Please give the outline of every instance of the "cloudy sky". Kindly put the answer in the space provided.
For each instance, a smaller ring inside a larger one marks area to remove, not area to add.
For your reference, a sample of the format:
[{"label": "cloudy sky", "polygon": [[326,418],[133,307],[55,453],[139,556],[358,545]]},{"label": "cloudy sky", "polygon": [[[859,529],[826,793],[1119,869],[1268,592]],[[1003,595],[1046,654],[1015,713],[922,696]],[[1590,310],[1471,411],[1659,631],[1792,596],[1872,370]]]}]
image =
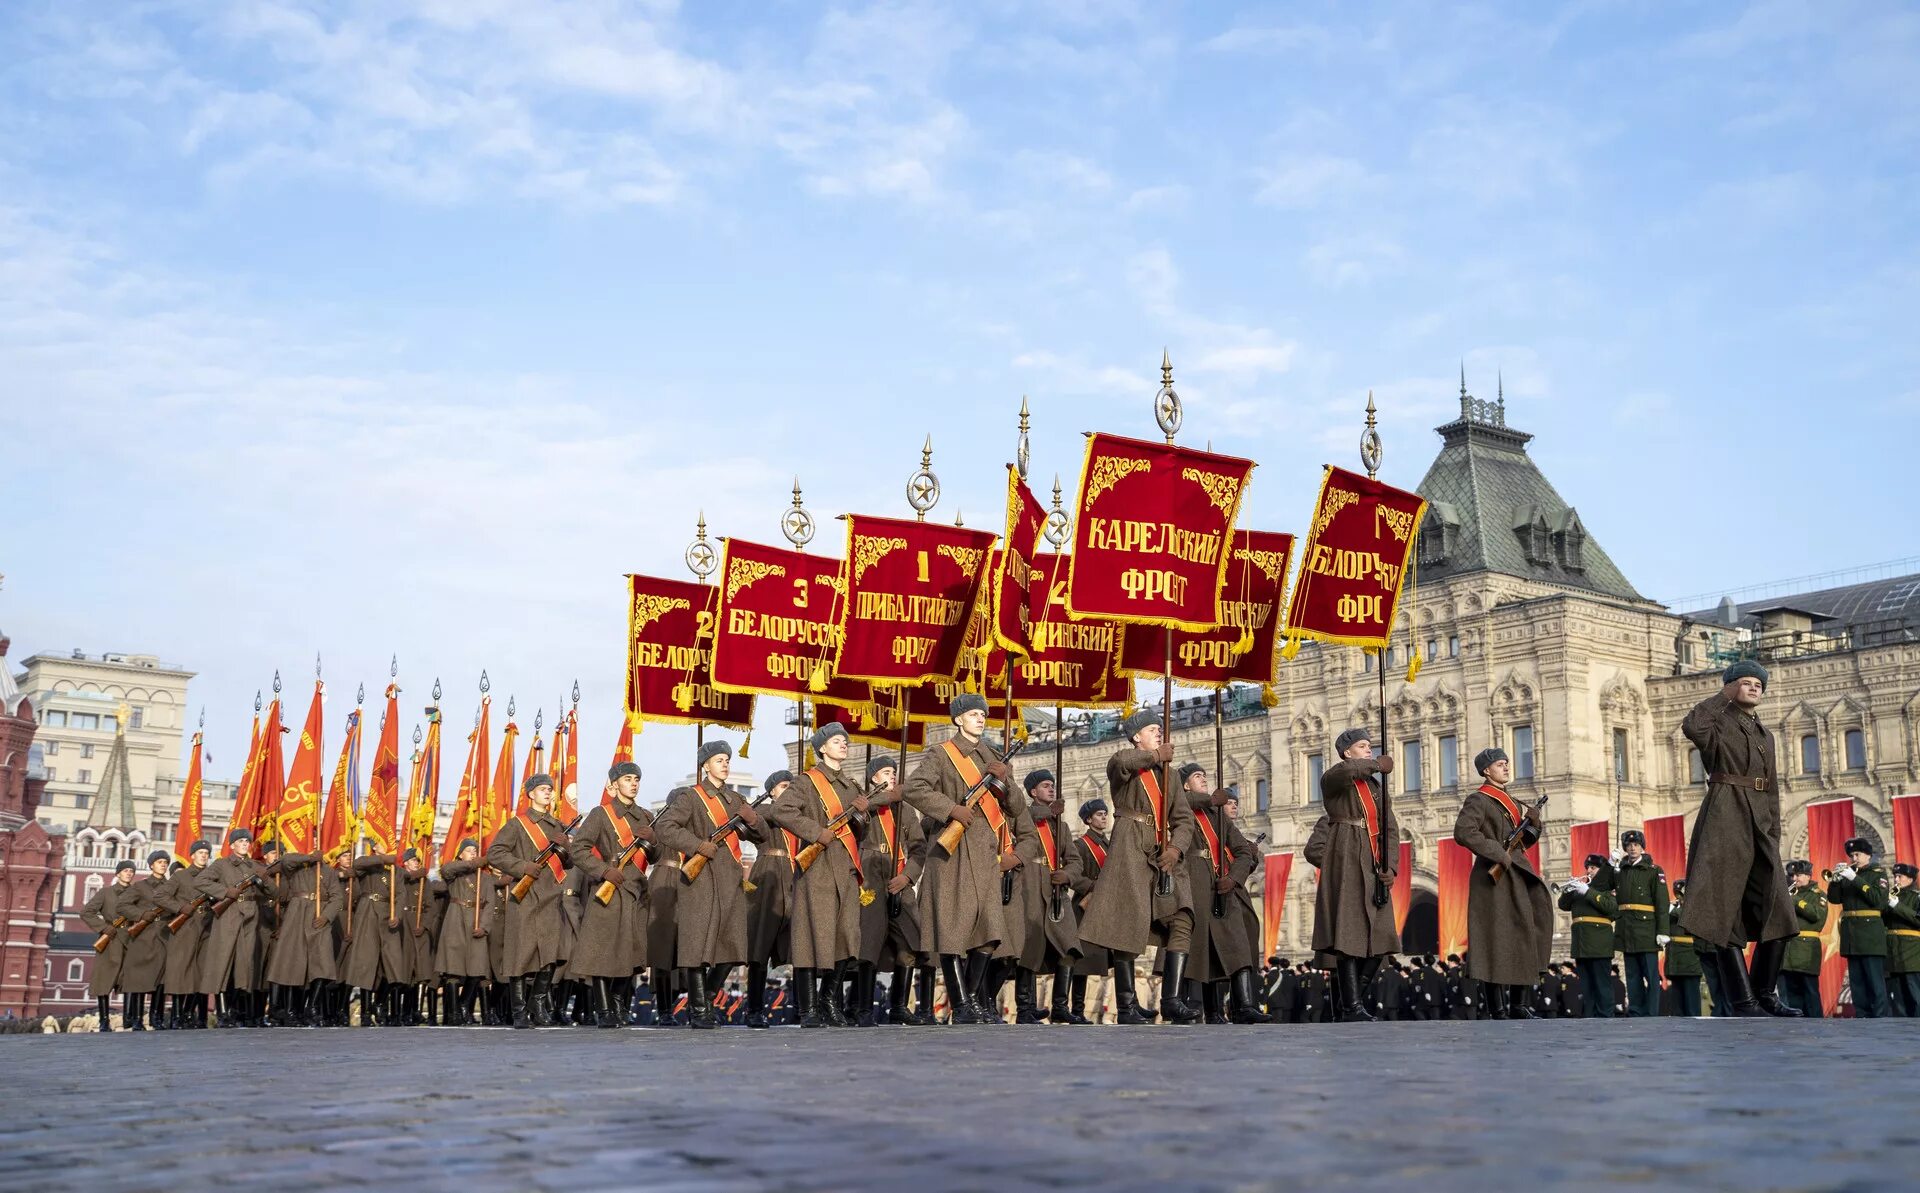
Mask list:
[{"label": "cloudy sky", "polygon": [[[975,4],[441,0],[46,2],[0,9],[0,381],[7,515],[0,616],[15,651],[142,650],[192,668],[220,778],[236,777],[253,693],[279,668],[299,683],[324,652],[336,735],[354,681],[376,689],[396,651],[411,704],[442,676],[452,727],[465,728],[481,668],[530,715],[581,680],[586,769],[602,764],[617,725],[624,571],[676,573],[699,510],[717,532],[771,541],[796,474],[835,551],[838,512],[904,513],[903,485],[929,432],[945,491],[937,516],[992,524],[1022,393],[1032,399],[1036,479],[1073,482],[1083,430],[1145,434],[1163,345],[1189,402],[1184,438],[1259,459],[1245,524],[1299,530],[1324,462],[1350,463],[1368,389],[1382,405],[1387,479],[1412,486],[1429,464],[1460,383],[1489,398],[1502,375],[1511,420],[1595,537],[1648,596],[1671,597],[1913,555],[1914,444],[1920,441],[1920,220],[1916,220],[1920,13],[1887,3],[1380,5],[980,1]],[[654,727],[641,738],[650,790],[685,771],[692,731]]]}]

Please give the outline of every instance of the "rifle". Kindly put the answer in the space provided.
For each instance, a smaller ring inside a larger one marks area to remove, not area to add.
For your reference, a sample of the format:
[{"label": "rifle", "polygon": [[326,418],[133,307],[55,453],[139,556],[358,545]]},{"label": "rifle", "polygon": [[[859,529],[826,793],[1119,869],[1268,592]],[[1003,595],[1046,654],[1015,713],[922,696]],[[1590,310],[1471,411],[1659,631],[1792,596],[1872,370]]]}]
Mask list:
[{"label": "rifle", "polygon": [[257,887],[264,893],[269,893],[259,874],[248,875],[234,890],[234,892],[213,903],[213,911],[215,916],[223,915],[250,886]]},{"label": "rifle", "polygon": [[[991,788],[997,799],[1008,794],[1005,784],[989,773],[982,775],[979,781],[970,786],[960,802],[969,809],[976,808]],[[955,854],[966,832],[966,826],[951,820],[938,834],[937,842],[950,856]],[[1016,742],[1011,749],[999,757],[1000,763],[1008,762],[1023,750],[1025,743]],[[1007,890],[1003,879],[1003,894]]]},{"label": "rifle", "polygon": [[157,904],[146,912],[143,916],[128,927],[127,932],[129,940],[137,939],[140,935],[160,917],[165,908]]},{"label": "rifle", "polygon": [[[725,841],[727,837],[745,827],[745,822],[740,814],[736,813],[710,833],[706,841],[717,846]],[[703,872],[709,859],[705,855],[696,853],[688,855],[682,865],[682,875],[689,884]],[[769,793],[764,793],[746,806],[756,809],[768,802],[771,797]]]},{"label": "rifle", "polygon": [[[1216,919],[1225,918],[1225,894],[1216,890],[1213,895],[1211,909],[1211,916]],[[1261,832],[1252,840],[1252,845],[1256,847],[1267,838],[1267,833]],[[1229,850],[1227,859],[1231,860],[1231,855]]]},{"label": "rifle", "polygon": [[[831,838],[841,827],[850,825],[857,826],[864,824],[868,814],[849,806],[823,826],[824,830]],[[825,847],[817,842],[808,844],[794,856],[794,862],[798,872],[804,873],[815,863]]]},{"label": "rifle", "polygon": [[203,894],[195,898],[183,908],[181,912],[168,921],[167,927],[170,934],[176,934],[185,927],[195,913],[201,909],[208,901],[208,897]]},{"label": "rifle", "polygon": [[[549,841],[546,847],[539,852],[533,860],[535,871],[523,876],[516,881],[510,891],[511,899],[517,903],[522,902],[531,892],[536,880],[538,868],[544,865],[548,859],[556,855],[561,845],[565,843],[563,838]],[[584,819],[584,815],[576,818],[564,828],[563,833],[569,835],[575,830]]]},{"label": "rifle", "polygon": [[[1510,860],[1515,849],[1538,840],[1538,830],[1530,827],[1536,822],[1548,799],[1548,795],[1544,792],[1537,801],[1513,828],[1503,842],[1503,852]],[[1488,876],[1495,884],[1502,880],[1507,870],[1505,862],[1491,865]]]},{"label": "rifle", "polygon": [[127,917],[123,915],[118,917],[100,933],[93,945],[93,950],[98,954],[103,954],[110,945],[114,932],[127,924]]},{"label": "rifle", "polygon": [[[618,871],[630,861],[636,852],[642,852],[650,842],[636,835],[635,839],[620,852],[609,868],[609,872]],[[594,899],[604,906],[610,905],[616,893],[616,884],[609,879],[601,882],[594,892]]]}]

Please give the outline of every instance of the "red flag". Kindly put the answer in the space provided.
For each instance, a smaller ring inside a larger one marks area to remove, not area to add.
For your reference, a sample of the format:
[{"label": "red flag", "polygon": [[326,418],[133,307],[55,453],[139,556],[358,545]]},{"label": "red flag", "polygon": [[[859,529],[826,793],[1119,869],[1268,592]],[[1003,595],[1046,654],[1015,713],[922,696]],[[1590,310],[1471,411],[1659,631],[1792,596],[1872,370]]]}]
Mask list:
[{"label": "red flag", "polygon": [[[1220,598],[1220,624],[1209,631],[1172,633],[1172,669],[1174,680],[1198,686],[1220,687],[1237,682],[1271,685],[1277,669],[1277,641],[1294,538],[1290,534],[1241,530],[1234,533],[1234,546]],[[1168,634],[1135,629],[1122,639],[1119,667],[1123,673],[1154,678],[1166,672]]]},{"label": "red flag", "polygon": [[1920,865],[1920,795],[1897,796],[1892,800],[1893,824],[1895,843],[1895,861],[1911,865]]},{"label": "red flag", "polygon": [[[839,636],[841,596],[846,588],[841,561],[727,537],[723,542],[716,632],[710,655],[710,683],[722,693],[760,693],[809,699],[818,697],[844,705],[862,705],[872,698],[867,684],[830,674],[833,650]],[[814,690],[815,677],[825,681],[826,691]]]},{"label": "red flag", "polygon": [[1294,855],[1288,852],[1265,855],[1262,894],[1262,926],[1263,944],[1261,956],[1262,960],[1274,954],[1282,918]]},{"label": "red flag", "polygon": [[270,709],[268,723],[263,726],[260,760],[257,765],[255,780],[259,800],[251,827],[257,841],[263,836],[272,834],[277,816],[278,794],[284,791],[286,780],[283,737],[289,731],[283,722],[281,706],[277,700]]},{"label": "red flag", "polygon": [[1395,915],[1396,935],[1403,934],[1411,903],[1412,855],[1412,842],[1400,842],[1399,847],[1396,878],[1391,893]]},{"label": "red flag", "polygon": [[1001,548],[994,552],[989,579],[992,609],[990,625],[994,642],[1017,658],[1025,658],[1032,650],[1032,608],[1029,592],[1035,550],[1047,516],[1014,465],[1008,465],[1007,511]]},{"label": "red flag", "polygon": [[[1010,666],[1005,650],[994,651],[986,668],[990,699],[999,699],[1010,682],[1016,704],[1085,708],[1123,705],[1131,696],[1131,681],[1117,670],[1125,631],[1117,622],[1093,618],[1071,618],[1066,609],[1066,591],[1072,557],[1062,554],[1039,555],[1030,574],[1031,652],[1027,658]],[[944,706],[935,721],[945,722]]]},{"label": "red flag", "polygon": [[[196,732],[193,738],[188,774],[182,793],[173,852],[175,857],[182,862],[190,860],[188,850],[192,843],[199,839],[202,831],[203,795],[202,760],[202,733]],[[256,719],[254,737],[257,743],[258,724]],[[242,788],[246,784],[243,775]]]},{"label": "red flag", "polygon": [[1648,854],[1665,870],[1671,882],[1685,878],[1687,871],[1687,848],[1684,813],[1648,819],[1643,822],[1643,832],[1646,838]]},{"label": "red flag", "polygon": [[[816,727],[836,722],[846,726],[851,741],[898,751],[901,745],[902,729],[898,692],[926,692],[932,685],[914,689],[876,689],[874,702],[860,711],[823,702],[813,704],[813,722]],[[907,721],[907,748],[910,752],[925,749],[926,722],[917,718]]]},{"label": "red flag", "polygon": [[[1808,830],[1808,857],[1816,873],[1846,861],[1845,842],[1856,834],[1854,802],[1850,797],[1809,804],[1807,808]],[[1837,1007],[1840,990],[1846,976],[1846,962],[1839,952],[1839,924],[1844,912],[1838,902],[1830,905],[1828,922],[1822,931],[1822,964],[1820,976],[1820,990],[1825,1015],[1831,1017]]]},{"label": "red flag", "polygon": [[330,861],[341,852],[352,852],[359,838],[355,805],[359,784],[360,711],[356,709],[349,716],[341,750],[327,795],[319,833],[319,849],[322,856]]},{"label": "red flag", "polygon": [[1426,503],[1425,498],[1338,468],[1326,468],[1290,603],[1283,657],[1292,658],[1306,639],[1378,648],[1386,646]]},{"label": "red flag", "polygon": [[577,708],[568,712],[556,727],[550,761],[556,786],[555,817],[565,823],[570,823],[579,816],[578,803]]},{"label": "red flag", "polygon": [[386,702],[369,785],[359,819],[361,831],[372,843],[372,851],[377,854],[400,852],[397,818],[399,811],[399,716],[397,704],[398,686],[390,683],[386,693]]},{"label": "red flag", "polygon": [[400,822],[403,839],[397,843],[401,848],[410,847],[417,849],[424,864],[432,855],[432,841],[437,811],[437,793],[439,784],[441,741],[441,717],[438,708],[429,708],[427,712],[429,724],[424,744],[414,755],[406,807]]},{"label": "red flag", "polygon": [[712,661],[721,594],[719,587],[682,580],[630,575],[626,712],[644,721],[751,729],[754,696],[720,691],[712,683]]},{"label": "red flag", "polygon": [[[633,761],[634,753],[634,723],[632,715],[624,718],[616,742],[609,768],[620,763]],[[603,791],[600,802],[602,807],[610,807],[613,801],[611,783],[603,784]]]},{"label": "red flag", "polygon": [[1475,859],[1471,851],[1449,839],[1443,838],[1438,842],[1437,863],[1437,893],[1440,954],[1444,956],[1464,953],[1471,946],[1468,937],[1468,907],[1469,885]]},{"label": "red flag", "polygon": [[1608,819],[1571,825],[1569,831],[1569,867],[1571,876],[1578,877],[1585,874],[1584,860],[1591,854],[1609,855],[1610,825]]},{"label": "red flag", "polygon": [[[227,830],[229,837],[232,829],[244,827],[252,831],[262,812],[260,776],[264,759],[261,716],[256,712],[250,738],[250,745]],[[267,724],[277,723],[278,698],[272,704]],[[227,841],[222,841],[217,852],[219,856],[226,856],[230,852]]]},{"label": "red flag", "polygon": [[[536,729],[529,752],[525,761],[520,785],[515,792],[515,810],[518,815],[525,812],[531,806],[525,794],[525,782],[534,775],[544,773],[553,778],[544,765],[546,748]],[[510,721],[509,732],[518,732]]]},{"label": "red flag", "polygon": [[995,536],[989,531],[868,515],[848,515],[843,600],[837,601],[837,641],[819,656],[831,664],[809,691],[823,691],[827,674],[889,685],[915,685],[956,675],[987,573],[986,564]]},{"label": "red flag", "polygon": [[518,731],[516,724],[510,719],[505,728],[491,784],[486,790],[482,821],[481,849],[484,853],[507,820],[512,817],[515,805],[514,754]]},{"label": "red flag", "polygon": [[316,844],[323,777],[321,754],[323,731],[323,683],[317,682],[294,758],[277,802],[273,835],[284,853],[313,853]]},{"label": "red flag", "polygon": [[474,730],[469,735],[469,752],[460,781],[455,810],[441,854],[441,863],[457,859],[461,839],[473,838],[484,850],[487,826],[481,821],[487,806],[489,741],[490,699],[484,696]]}]

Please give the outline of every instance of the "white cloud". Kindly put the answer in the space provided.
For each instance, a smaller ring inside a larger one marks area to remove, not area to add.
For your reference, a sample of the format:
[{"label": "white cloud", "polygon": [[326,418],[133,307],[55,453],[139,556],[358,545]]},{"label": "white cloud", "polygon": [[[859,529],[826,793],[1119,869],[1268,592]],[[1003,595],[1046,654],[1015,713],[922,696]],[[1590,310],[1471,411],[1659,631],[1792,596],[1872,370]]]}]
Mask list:
[{"label": "white cloud", "polygon": [[1405,253],[1398,243],[1384,236],[1364,234],[1331,238],[1312,245],[1305,254],[1304,261],[1309,275],[1322,284],[1335,288],[1366,285],[1396,268],[1404,261]]},{"label": "white cloud", "polygon": [[1281,53],[1298,50],[1322,50],[1328,46],[1331,40],[1327,30],[1314,26],[1296,25],[1292,26],[1237,26],[1200,42],[1200,49],[1207,51],[1225,53]]},{"label": "white cloud", "polygon": [[1362,163],[1352,158],[1332,155],[1305,155],[1285,162],[1262,172],[1257,198],[1262,202],[1285,208],[1307,208],[1319,206],[1333,200],[1350,196],[1372,185],[1375,179]]}]

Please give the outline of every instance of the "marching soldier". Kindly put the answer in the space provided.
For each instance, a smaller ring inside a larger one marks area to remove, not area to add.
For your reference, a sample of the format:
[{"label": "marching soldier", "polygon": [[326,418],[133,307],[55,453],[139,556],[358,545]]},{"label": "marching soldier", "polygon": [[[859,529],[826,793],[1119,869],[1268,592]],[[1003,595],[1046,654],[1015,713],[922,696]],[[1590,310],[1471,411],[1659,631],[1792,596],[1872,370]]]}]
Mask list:
[{"label": "marching soldier", "polygon": [[[1086,897],[1094,887],[1110,853],[1112,816],[1106,801],[1096,798],[1084,802],[1078,811],[1084,827],[1074,843],[1075,851],[1080,854],[1083,888],[1075,890],[1075,909],[1077,922],[1084,922]],[[1081,956],[1074,964],[1071,1000],[1066,1021],[1076,1025],[1090,1025],[1093,1021],[1085,1015],[1087,985],[1091,976],[1107,974],[1111,968],[1111,959],[1106,949],[1081,937]]]},{"label": "marching soldier", "polygon": [[[720,975],[748,959],[746,871],[741,838],[760,846],[769,839],[764,818],[727,785],[733,748],[724,741],[712,741],[699,748],[697,783],[671,792],[665,811],[655,822],[654,833],[661,846],[690,860],[696,854],[708,860],[691,883],[680,881],[676,905],[675,964],[686,971],[689,1026],[703,1029],[718,1026],[712,1010],[709,966]],[[672,996],[656,990],[656,1013],[672,1014]],[[719,829],[737,817],[740,825],[715,841]]]},{"label": "marching soldier", "polygon": [[[921,818],[901,798],[898,763],[888,755],[872,757],[867,768],[868,797],[873,807],[873,817],[864,839],[861,933],[860,964],[876,973],[883,966],[891,970],[887,1022],[899,1025],[927,1025],[932,1023],[932,967],[924,964],[915,883],[923,870],[927,845]],[[921,991],[917,1009],[909,1009],[908,998],[917,984]]]},{"label": "marching soldier", "polygon": [[[1092,881],[1084,875],[1082,856],[1063,817],[1065,802],[1058,797],[1054,776],[1046,769],[1030,772],[1023,781],[1035,836],[1025,852],[1030,864],[1019,871],[1026,884],[1027,934],[1016,983],[1017,1022],[1071,1024],[1070,996],[1074,963],[1081,955],[1075,897],[1092,889]],[[1037,1008],[1037,975],[1043,971],[1053,976],[1049,1011],[1043,1015]]]},{"label": "marching soldier", "polygon": [[[1702,1012],[1701,987],[1702,968],[1694,938],[1683,934],[1669,936],[1665,944],[1665,974],[1674,991],[1678,1016],[1699,1017]],[[1669,924],[1676,924],[1684,905],[1686,881],[1682,879],[1672,883],[1672,896],[1668,917]]]},{"label": "marching soldier", "polygon": [[[402,855],[366,855],[352,861],[356,895],[352,916],[353,929],[340,968],[340,980],[361,992],[362,1027],[375,1022],[374,1003],[378,1003],[378,1021],[391,1026],[410,1019],[405,1006],[413,975],[412,919],[401,921],[401,908],[412,910],[414,887],[420,876],[406,871]],[[417,851],[408,848],[405,860],[417,860]]]},{"label": "marching soldier", "polygon": [[1250,916],[1251,902],[1244,885],[1260,862],[1260,852],[1243,834],[1230,813],[1236,802],[1231,788],[1210,792],[1210,775],[1194,763],[1181,769],[1195,825],[1197,846],[1187,863],[1189,882],[1196,893],[1195,938],[1190,967],[1201,986],[1207,1022],[1225,1022],[1230,1017],[1226,1005],[1231,1001],[1231,1022],[1245,1024],[1270,1022],[1259,1010],[1254,973],[1258,950],[1257,921]]},{"label": "marching soldier", "polygon": [[[112,882],[100,889],[81,909],[80,918],[93,932],[111,935],[106,950],[97,954],[89,985],[89,992],[95,999],[100,1032],[112,1032],[110,1003],[114,992],[119,988],[121,970],[126,957],[127,939],[124,929],[138,917],[142,899],[134,892],[134,877],[138,866],[130,860],[122,860],[116,864]],[[135,996],[127,995],[123,999],[125,1012],[124,1025],[127,1030],[144,1030],[136,1010]]]},{"label": "marching soldier", "polygon": [[1814,868],[1809,860],[1797,859],[1788,863],[1787,868],[1798,928],[1796,936],[1788,942],[1778,983],[1787,1005],[1800,1011],[1805,1018],[1823,1018],[1824,1011],[1819,982],[1824,956],[1823,931],[1829,917],[1829,904],[1826,894],[1814,882]]},{"label": "marching soldier", "polygon": [[[1683,931],[1717,950],[1717,963],[1733,1016],[1797,1016],[1778,1000],[1774,987],[1796,924],[1780,857],[1781,818],[1773,737],[1755,714],[1769,678],[1765,669],[1753,661],[1740,661],[1723,672],[1723,689],[1692,709],[1682,723],[1683,733],[1699,750],[1709,783],[1693,833],[1687,866],[1690,888]],[[1742,953],[1749,940],[1755,942],[1751,971]]]},{"label": "marching soldier", "polygon": [[656,851],[651,813],[636,802],[641,776],[640,768],[630,761],[611,766],[607,779],[613,803],[591,809],[568,845],[574,867],[584,876],[587,895],[582,902],[582,919],[568,967],[573,976],[591,983],[591,1011],[599,1029],[623,1028],[636,973],[647,965],[647,929],[648,867]]},{"label": "marching soldier", "polygon": [[1661,951],[1671,938],[1669,889],[1664,871],[1646,854],[1644,833],[1632,829],[1621,834],[1621,856],[1612,879],[1618,910],[1615,922],[1615,944],[1624,957],[1628,1012],[1631,1017],[1659,1017],[1661,989],[1659,966]]},{"label": "marching soldier", "polygon": [[138,904],[137,917],[124,931],[127,941],[120,977],[121,992],[136,1005],[124,1015],[128,1030],[165,1029],[163,978],[167,953],[165,919],[168,915],[163,897],[171,865],[171,854],[166,850],[154,850],[147,857],[148,876],[133,885],[133,895]]},{"label": "marching soldier", "polygon": [[484,984],[493,977],[487,943],[494,889],[490,874],[481,868],[479,842],[471,837],[460,840],[454,860],[444,863],[439,870],[447,890],[447,912],[439,934],[435,962],[449,1007],[446,1019],[451,1025],[464,1026],[477,1023],[476,1008]]},{"label": "marching soldier", "polygon": [[[792,834],[779,829],[769,833],[766,843],[759,848],[747,879],[752,889],[748,895],[747,1013],[744,1021],[749,1028],[764,1029],[771,1026],[767,997],[769,969],[791,963],[791,913],[794,883],[793,854],[799,849]],[[764,788],[770,802],[777,802],[794,780],[791,772],[780,768],[766,778]]]},{"label": "marching soldier", "polygon": [[[340,979],[340,956],[335,947],[336,921],[344,905],[344,891],[328,868],[322,867],[318,854],[286,852],[267,864],[276,881],[279,929],[267,951],[265,974],[283,1021],[296,1021],[306,1026],[318,1026],[322,997],[327,985]],[[370,1025],[369,1006],[362,1000],[363,1023]],[[350,955],[352,939],[343,937]]]},{"label": "marching soldier", "polygon": [[195,889],[216,909],[201,951],[197,990],[225,1001],[222,1026],[264,1026],[264,1008],[253,1007],[253,996],[264,962],[259,924],[270,889],[264,884],[265,867],[252,857],[254,839],[250,829],[234,829],[227,838],[233,853],[210,863],[194,877]]},{"label": "marching soldier", "polygon": [[1381,907],[1374,900],[1376,883],[1392,886],[1394,867],[1375,856],[1382,832],[1381,817],[1386,816],[1384,830],[1387,840],[1398,840],[1398,825],[1390,809],[1382,809],[1380,776],[1392,773],[1392,758],[1375,756],[1369,731],[1354,727],[1339,734],[1334,751],[1343,759],[1323,772],[1321,788],[1325,811],[1315,826],[1302,855],[1321,872],[1316,892],[1313,947],[1319,956],[1332,959],[1338,987],[1339,1016],[1342,1022],[1372,1021],[1363,1001],[1385,957],[1399,948],[1391,900]]},{"label": "marching soldier", "polygon": [[500,828],[486,854],[487,865],[501,873],[512,884],[531,877],[532,886],[523,900],[506,899],[503,968],[509,980],[514,1028],[553,1026],[552,987],[555,972],[567,958],[571,932],[565,907],[570,861],[567,830],[551,813],[555,788],[550,776],[536,773],[523,781],[523,793],[530,806]]},{"label": "marching soldier", "polygon": [[[1473,943],[1464,960],[1470,982],[1478,982],[1485,1015],[1491,1018],[1526,1018],[1530,1010],[1525,990],[1548,962],[1552,948],[1553,918],[1551,895],[1527,854],[1527,846],[1538,840],[1541,827],[1533,807],[1522,807],[1506,790],[1512,778],[1512,763],[1504,750],[1494,747],[1479,751],[1473,764],[1483,783],[1467,796],[1456,818],[1453,840],[1473,853],[1475,860],[1469,883],[1469,938]],[[1520,847],[1509,854],[1505,846],[1517,826],[1521,829]]]},{"label": "marching soldier", "polygon": [[1614,927],[1617,899],[1604,885],[1596,885],[1602,872],[1610,868],[1610,860],[1602,854],[1590,854],[1585,860],[1585,878],[1570,880],[1563,889],[1559,901],[1560,909],[1571,912],[1573,953],[1580,981],[1584,1017],[1612,1018],[1615,1009],[1610,964],[1615,950]]},{"label": "marching soldier", "polygon": [[1920,870],[1908,863],[1898,863],[1893,868],[1893,890],[1888,907],[1883,914],[1887,926],[1892,1009],[1895,1014],[1908,1018],[1920,1018],[1920,891],[1915,888],[1916,879],[1920,879]]},{"label": "marching soldier", "polygon": [[[860,785],[844,771],[851,744],[845,725],[832,722],[818,727],[809,742],[819,762],[791,784],[773,806],[771,820],[778,827],[817,847],[812,865],[796,874],[791,931],[795,985],[803,1028],[853,1026],[842,1006],[843,988],[860,950],[860,899],[863,888],[860,838],[870,803]],[[872,990],[868,988],[854,1000],[860,1012],[871,1018]]]},{"label": "marching soldier", "polygon": [[1841,906],[1840,952],[1847,960],[1849,982],[1856,1016],[1874,1018],[1885,1017],[1889,1012],[1886,978],[1887,933],[1883,914],[1891,900],[1891,883],[1888,873],[1874,861],[1871,843],[1856,836],[1843,845],[1850,861],[1835,868],[1827,892],[1830,902]]},{"label": "marching soldier", "polygon": [[1175,792],[1163,791],[1157,767],[1172,760],[1172,744],[1162,740],[1161,722],[1152,711],[1140,710],[1121,724],[1129,743],[1109,758],[1107,776],[1115,819],[1110,853],[1086,902],[1080,939],[1108,949],[1113,965],[1117,1022],[1132,1024],[1151,1022],[1139,1009],[1135,988],[1134,960],[1150,943],[1159,945],[1164,965],[1159,1014],[1169,1022],[1187,1024],[1199,1020],[1202,1013],[1181,998],[1193,929],[1193,893],[1180,861],[1192,847],[1195,830],[1189,805]]},{"label": "marching soldier", "polygon": [[[164,902],[168,918],[164,920],[167,959],[161,982],[170,993],[169,1027],[179,1029],[206,1027],[207,1009],[204,995],[200,993],[199,956],[211,917],[207,907],[210,902],[198,890],[198,878],[211,859],[211,844],[204,840],[195,840],[189,847],[187,862],[174,866],[164,888],[154,894]],[[176,931],[172,925],[178,920],[182,924]]]}]

